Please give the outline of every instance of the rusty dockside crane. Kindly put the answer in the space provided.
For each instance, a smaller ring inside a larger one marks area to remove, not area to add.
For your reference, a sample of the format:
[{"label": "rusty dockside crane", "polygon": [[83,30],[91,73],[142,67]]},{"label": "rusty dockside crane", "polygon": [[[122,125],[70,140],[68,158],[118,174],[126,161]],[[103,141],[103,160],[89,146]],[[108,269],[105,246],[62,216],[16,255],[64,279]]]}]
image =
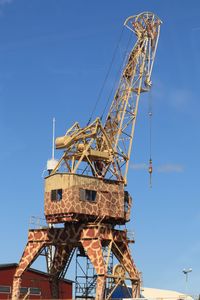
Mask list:
[{"label": "rusty dockside crane", "polygon": [[[59,299],[59,280],[69,265],[75,248],[77,248],[88,256],[96,272],[96,300],[110,299],[114,290],[119,286],[130,280],[132,287],[132,298],[140,297],[140,275],[135,265],[130,252],[129,243],[134,241],[129,239],[126,230],[116,229],[116,225],[124,225],[129,221],[132,201],[131,197],[125,189],[127,182],[127,176],[136,121],[138,110],[138,106],[141,94],[149,91],[152,85],[151,77],[159,36],[161,21],[156,15],[150,12],[145,12],[126,19],[124,25],[136,35],[136,42],[128,56],[120,78],[118,86],[104,124],[99,117],[85,127],[81,127],[77,121],[62,137],[58,137],[55,142],[56,148],[64,151],[61,158],[45,179],[45,218],[50,227],[39,229],[29,229],[28,241],[14,276],[12,294],[12,300],[20,299],[20,285],[23,272],[29,267],[42,252],[54,247],[48,267],[52,295],[52,299]],[[106,246],[109,254],[112,252],[119,262],[113,269],[112,274],[108,273],[108,267],[109,255],[104,260],[102,248]],[[112,286],[108,291],[106,287],[107,278],[112,279]],[[60,223],[59,227],[53,226]]]}]

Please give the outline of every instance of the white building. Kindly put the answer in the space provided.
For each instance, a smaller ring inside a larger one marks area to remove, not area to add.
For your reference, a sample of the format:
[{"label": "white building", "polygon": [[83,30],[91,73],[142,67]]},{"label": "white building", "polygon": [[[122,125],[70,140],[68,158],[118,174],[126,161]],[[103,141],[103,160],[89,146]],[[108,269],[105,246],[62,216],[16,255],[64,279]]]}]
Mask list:
[{"label": "white building", "polygon": [[187,295],[176,291],[159,289],[151,288],[147,288],[143,287],[141,291],[141,296],[149,300],[153,299],[166,300],[193,300],[193,298]]}]

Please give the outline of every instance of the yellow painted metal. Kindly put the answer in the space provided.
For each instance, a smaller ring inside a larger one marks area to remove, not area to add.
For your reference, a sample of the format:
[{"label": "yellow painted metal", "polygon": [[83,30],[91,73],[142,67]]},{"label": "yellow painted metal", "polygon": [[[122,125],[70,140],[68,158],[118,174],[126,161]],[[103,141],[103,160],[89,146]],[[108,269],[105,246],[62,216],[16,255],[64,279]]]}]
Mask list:
[{"label": "yellow painted metal", "polygon": [[145,12],[138,15],[127,18],[124,25],[135,34],[137,39],[135,44],[130,52],[121,75],[118,87],[115,94],[104,124],[98,118],[90,124],[85,127],[81,128],[77,122],[66,132],[65,136],[56,138],[56,149],[64,149],[64,154],[58,164],[53,171],[54,174],[62,165],[64,161],[67,172],[90,175],[95,177],[102,178],[116,179],[127,184],[127,176],[137,116],[139,101],[141,97],[141,93],[148,92],[151,87],[151,76],[157,47],[159,36],[161,20],[154,14],[149,12]]}]

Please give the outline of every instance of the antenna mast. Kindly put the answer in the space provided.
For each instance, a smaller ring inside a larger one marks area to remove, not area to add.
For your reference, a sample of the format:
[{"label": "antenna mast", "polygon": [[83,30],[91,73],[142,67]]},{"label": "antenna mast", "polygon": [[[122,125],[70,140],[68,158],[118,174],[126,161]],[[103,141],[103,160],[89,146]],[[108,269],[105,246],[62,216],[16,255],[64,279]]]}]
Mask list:
[{"label": "antenna mast", "polygon": [[52,142],[52,159],[54,159],[55,149],[55,116],[53,119],[53,127]]},{"label": "antenna mast", "polygon": [[58,163],[58,162],[55,158],[55,118],[54,116],[52,123],[53,123],[52,132],[52,157],[51,159],[47,161],[47,170],[49,173],[50,175],[52,171],[55,168]]}]

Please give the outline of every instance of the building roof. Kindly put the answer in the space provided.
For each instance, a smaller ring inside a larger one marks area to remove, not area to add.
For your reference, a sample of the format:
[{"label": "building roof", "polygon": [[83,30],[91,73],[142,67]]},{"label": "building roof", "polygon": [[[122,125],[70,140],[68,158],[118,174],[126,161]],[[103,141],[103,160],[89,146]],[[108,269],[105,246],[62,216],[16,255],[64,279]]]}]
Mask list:
[{"label": "building roof", "polygon": [[[187,300],[193,300],[193,298],[187,295],[180,292],[170,290],[166,290],[153,288],[148,288],[142,287],[141,290],[141,296],[140,300]],[[132,288],[130,287],[123,286],[119,285],[115,290],[112,296],[112,299],[117,299],[119,298],[125,300],[131,300],[134,298],[130,298],[132,290]]]},{"label": "building roof", "polygon": [[[18,264],[16,263],[9,263],[5,264],[0,264],[0,271],[1,269],[12,268],[17,268]],[[28,268],[27,270],[41,275],[48,276],[50,275],[46,272],[42,271],[32,268]],[[63,278],[65,279],[61,279],[67,283],[72,283],[74,282],[70,280]]]},{"label": "building roof", "polygon": [[172,300],[178,300],[183,299],[192,300],[193,298],[187,295],[180,292],[169,290],[160,289],[152,288],[147,288],[143,287],[141,291],[141,293],[144,298],[150,299],[154,298],[152,299]]}]

